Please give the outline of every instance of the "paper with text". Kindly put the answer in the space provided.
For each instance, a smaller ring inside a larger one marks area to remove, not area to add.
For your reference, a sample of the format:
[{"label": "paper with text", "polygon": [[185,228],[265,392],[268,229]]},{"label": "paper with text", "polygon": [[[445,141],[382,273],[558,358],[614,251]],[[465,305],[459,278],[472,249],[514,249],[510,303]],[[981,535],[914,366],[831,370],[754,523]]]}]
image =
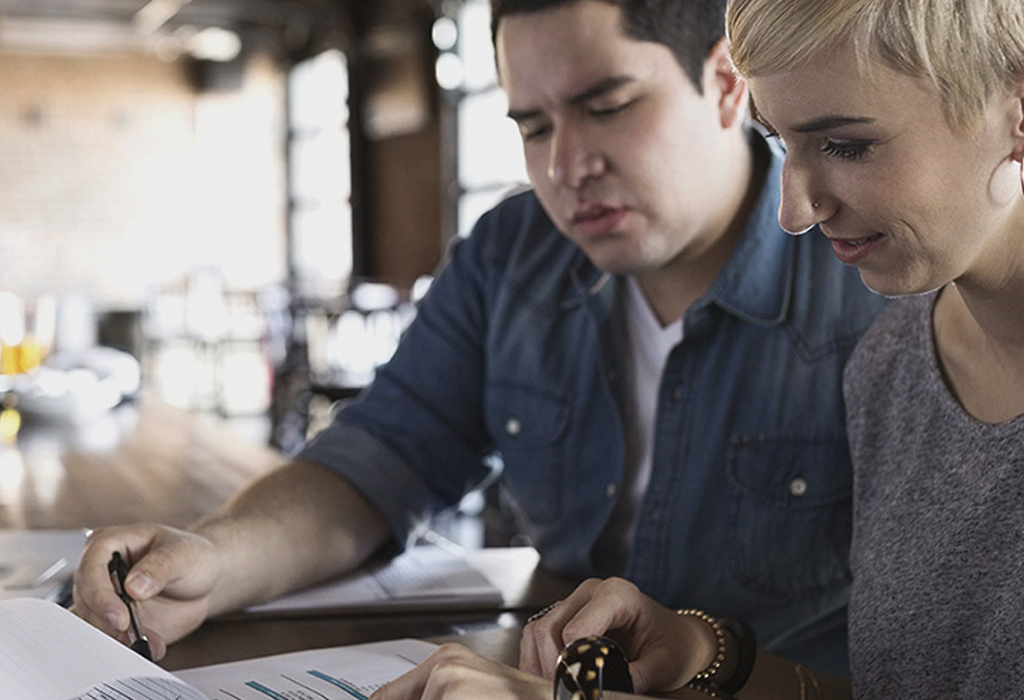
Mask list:
[{"label": "paper with text", "polygon": [[178,671],[176,675],[202,691],[212,700],[364,700],[379,687],[410,670],[429,655],[437,646],[420,640],[404,639],[362,645],[305,651],[231,663]]},{"label": "paper with text", "polygon": [[409,639],[296,652],[231,663],[213,665],[171,673],[154,664],[56,604],[38,599],[26,598],[0,602],[0,699],[22,700],[363,700],[379,687],[416,666],[436,648],[435,644]]},{"label": "paper with text", "polygon": [[98,698],[119,698],[125,700],[203,700],[202,695],[166,671],[145,659],[60,606],[40,599],[24,598],[0,602],[0,686],[2,697],[23,700],[80,700]]}]

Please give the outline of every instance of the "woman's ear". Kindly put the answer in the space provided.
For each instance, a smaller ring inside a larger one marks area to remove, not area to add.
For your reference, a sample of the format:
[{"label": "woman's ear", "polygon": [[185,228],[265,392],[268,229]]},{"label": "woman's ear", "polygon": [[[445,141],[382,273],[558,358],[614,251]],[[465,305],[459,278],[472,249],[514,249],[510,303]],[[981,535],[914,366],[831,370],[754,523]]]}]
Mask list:
[{"label": "woman's ear", "polygon": [[704,89],[717,91],[720,122],[723,128],[728,129],[746,117],[748,88],[746,81],[735,71],[728,51],[728,40],[723,36],[712,48],[704,64]]},{"label": "woman's ear", "polygon": [[1013,100],[1013,106],[1011,114],[1012,124],[1012,129],[1013,149],[1011,153],[1011,158],[1018,162],[1024,163],[1024,74],[1018,74],[1014,83]]}]

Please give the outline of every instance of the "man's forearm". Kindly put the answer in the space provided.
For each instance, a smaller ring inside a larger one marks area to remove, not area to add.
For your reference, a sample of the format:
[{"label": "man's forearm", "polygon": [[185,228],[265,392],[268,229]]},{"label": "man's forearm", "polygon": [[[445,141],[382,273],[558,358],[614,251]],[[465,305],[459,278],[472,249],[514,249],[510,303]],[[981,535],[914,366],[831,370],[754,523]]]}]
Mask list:
[{"label": "man's forearm", "polygon": [[213,542],[221,556],[222,572],[215,589],[210,615],[216,615],[262,601],[354,568],[388,540],[389,529],[382,515],[346,480],[320,465],[292,462],[260,479],[234,497],[218,511],[189,528]]}]

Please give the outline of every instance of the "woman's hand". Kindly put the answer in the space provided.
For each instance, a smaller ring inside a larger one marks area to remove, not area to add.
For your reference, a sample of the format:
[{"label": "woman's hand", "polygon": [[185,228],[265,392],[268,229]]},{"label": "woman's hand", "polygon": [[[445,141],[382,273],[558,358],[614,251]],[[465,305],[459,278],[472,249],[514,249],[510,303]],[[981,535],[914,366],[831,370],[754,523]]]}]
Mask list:
[{"label": "woman's hand", "polygon": [[667,692],[679,689],[711,664],[717,650],[716,638],[710,626],[694,616],[681,616],[640,592],[634,584],[618,577],[604,580],[591,579],[584,582],[569,596],[541,617],[525,625],[520,648],[520,670],[553,679],[559,653],[569,643],[583,636],[608,636],[618,642],[629,660],[635,692]]},{"label": "woman's hand", "polygon": [[436,650],[418,666],[377,691],[371,696],[371,700],[479,700],[550,700],[552,692],[552,681],[482,657],[457,644],[445,644]]}]

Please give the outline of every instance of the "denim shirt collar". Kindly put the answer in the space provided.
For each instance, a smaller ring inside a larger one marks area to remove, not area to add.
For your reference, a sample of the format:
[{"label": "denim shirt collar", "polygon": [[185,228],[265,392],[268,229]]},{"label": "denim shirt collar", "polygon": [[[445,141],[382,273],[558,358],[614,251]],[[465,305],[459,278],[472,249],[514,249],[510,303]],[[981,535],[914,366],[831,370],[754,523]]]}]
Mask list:
[{"label": "denim shirt collar", "polygon": [[756,131],[751,134],[753,149],[768,148],[770,159],[759,199],[752,210],[744,232],[733,252],[705,295],[695,306],[702,306],[713,303],[743,320],[762,326],[777,325],[785,320],[792,297],[795,271],[795,251],[794,238],[780,227],[777,217],[781,200],[780,187],[784,154],[777,144],[767,141]]},{"label": "denim shirt collar", "polygon": [[[751,140],[753,149],[769,149],[770,159],[760,197],[753,208],[743,234],[725,265],[703,297],[695,303],[691,311],[713,304],[746,321],[763,326],[777,325],[785,320],[790,304],[793,286],[795,248],[791,236],[781,229],[777,219],[781,196],[780,188],[783,154],[777,144],[767,141],[758,131],[752,131]],[[572,281],[562,302],[563,309],[581,305],[587,297],[596,295],[601,298],[606,309],[610,308],[617,286],[612,276],[596,268],[580,250],[579,259],[568,269]]]}]

